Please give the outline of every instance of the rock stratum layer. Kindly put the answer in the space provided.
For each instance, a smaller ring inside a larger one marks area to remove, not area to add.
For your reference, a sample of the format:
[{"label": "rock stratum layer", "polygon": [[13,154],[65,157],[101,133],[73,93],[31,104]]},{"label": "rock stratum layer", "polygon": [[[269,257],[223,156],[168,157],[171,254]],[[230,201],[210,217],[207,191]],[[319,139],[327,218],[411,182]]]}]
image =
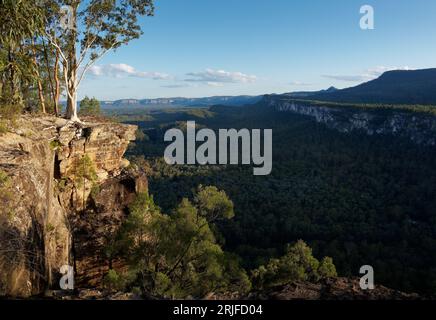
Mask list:
[{"label": "rock stratum layer", "polygon": [[267,106],[281,112],[291,112],[312,117],[319,123],[324,123],[328,127],[344,133],[360,130],[369,135],[392,135],[406,138],[417,144],[432,146],[436,146],[436,116],[427,113],[407,111],[392,108],[386,109],[346,107],[337,107],[326,105],[320,103],[314,104],[309,101],[297,101],[286,97],[278,96],[266,96],[263,101]]},{"label": "rock stratum layer", "polygon": [[140,172],[127,168],[129,163],[123,157],[129,142],[135,139],[136,126],[108,122],[90,121],[82,125],[74,124],[58,118],[50,117],[28,117],[24,116],[16,121],[15,128],[0,136],[0,295],[20,296],[24,297],[42,293],[45,289],[58,288],[61,265],[75,265],[77,274],[85,274],[85,268],[92,268],[93,262],[102,263],[100,258],[96,258],[104,245],[104,239],[119,226],[126,211],[126,207],[138,191],[145,191],[148,187],[146,177]]}]

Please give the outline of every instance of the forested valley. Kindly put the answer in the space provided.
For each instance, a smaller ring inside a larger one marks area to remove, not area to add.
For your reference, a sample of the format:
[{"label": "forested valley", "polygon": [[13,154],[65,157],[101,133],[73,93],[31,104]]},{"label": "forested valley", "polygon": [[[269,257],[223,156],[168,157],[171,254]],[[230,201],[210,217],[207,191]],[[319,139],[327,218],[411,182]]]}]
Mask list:
[{"label": "forested valley", "polygon": [[[225,191],[234,204],[235,218],[215,223],[214,232],[223,248],[241,257],[243,266],[250,270],[267,263],[270,258],[282,256],[286,245],[301,239],[310,245],[316,257],[328,256],[332,258],[340,276],[359,276],[359,268],[363,265],[373,266],[377,283],[403,290],[431,294],[436,290],[436,215],[436,153],[434,148],[416,145],[406,139],[389,135],[369,136],[362,132],[342,133],[327,128],[308,117],[290,113],[273,111],[260,104],[246,107],[217,106],[209,108],[172,109],[146,112],[136,111],[116,114],[119,119],[139,125],[138,138],[128,152],[130,159],[150,172],[150,191],[157,205],[165,212],[175,207],[185,197],[191,198],[199,185],[213,185]],[[162,158],[165,147],[163,136],[166,129],[176,126],[183,127],[183,121],[195,120],[198,126],[212,128],[273,128],[273,170],[270,176],[253,176],[251,166],[168,166]]]}]

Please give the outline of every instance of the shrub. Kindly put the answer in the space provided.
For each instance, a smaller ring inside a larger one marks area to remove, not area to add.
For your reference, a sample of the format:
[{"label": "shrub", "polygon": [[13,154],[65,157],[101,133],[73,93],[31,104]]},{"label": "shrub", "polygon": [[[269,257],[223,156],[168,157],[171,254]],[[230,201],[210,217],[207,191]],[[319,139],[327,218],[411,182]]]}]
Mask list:
[{"label": "shrub", "polygon": [[50,148],[51,150],[55,150],[62,146],[62,144],[57,140],[54,140],[50,141]]},{"label": "shrub", "polygon": [[0,169],[0,203],[1,211],[7,214],[8,217],[12,219],[14,212],[13,210],[14,206],[12,202],[14,195],[11,189],[11,182],[9,177],[6,172]]},{"label": "shrub", "polygon": [[298,280],[315,282],[321,279],[336,276],[336,270],[331,258],[327,257],[323,258],[321,264],[312,254],[312,249],[300,239],[296,244],[288,246],[285,255],[278,259],[271,259],[266,266],[260,266],[259,268],[252,271],[252,280],[257,289],[260,289],[288,284]]},{"label": "shrub", "polygon": [[97,176],[96,169],[94,164],[90,157],[86,154],[80,159],[76,162],[75,166],[75,170],[74,174],[75,178],[75,182],[77,186],[82,187],[85,179],[93,183],[97,181],[98,177]]},{"label": "shrub", "polygon": [[108,288],[106,289],[112,290],[121,291],[125,289],[125,281],[122,276],[115,271],[116,270],[110,269],[104,278],[103,283],[104,287]]},{"label": "shrub", "polygon": [[15,104],[0,104],[0,135],[6,133],[10,128],[11,127],[15,127],[16,125],[16,121],[18,116],[21,112],[23,108],[19,105]]},{"label": "shrub", "polygon": [[90,99],[86,96],[80,103],[79,115],[92,116],[97,116],[101,114],[100,106],[100,102],[95,98]]},{"label": "shrub", "polygon": [[177,208],[169,215],[161,214],[160,209],[154,203],[153,198],[146,193],[138,195],[136,199],[129,208],[130,213],[115,240],[110,243],[106,252],[107,256],[111,259],[118,255],[125,258],[129,265],[130,270],[137,270],[137,277],[134,283],[139,284],[145,292],[159,297],[182,298],[201,298],[212,292],[221,293],[230,291],[234,292],[245,293],[250,290],[251,286],[250,280],[244,269],[240,267],[238,259],[234,256],[225,253],[217,242],[211,227],[212,220],[229,218],[233,217],[233,207],[224,192],[211,187],[200,188],[196,198],[197,207],[187,199],[183,199]]}]

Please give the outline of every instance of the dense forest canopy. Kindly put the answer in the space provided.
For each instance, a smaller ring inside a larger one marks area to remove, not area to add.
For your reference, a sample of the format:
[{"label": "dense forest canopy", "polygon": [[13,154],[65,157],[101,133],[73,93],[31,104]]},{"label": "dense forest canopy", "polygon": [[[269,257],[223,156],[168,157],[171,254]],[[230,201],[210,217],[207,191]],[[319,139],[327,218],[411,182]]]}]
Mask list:
[{"label": "dense forest canopy", "polygon": [[[305,116],[268,110],[260,105],[240,108],[214,107],[207,109],[168,110],[147,113],[147,117],[133,123],[139,124],[142,131],[142,139],[136,142],[129,152],[141,164],[141,155],[149,160],[151,175],[150,188],[157,204],[165,210],[172,207],[184,197],[190,196],[198,184],[213,184],[224,190],[234,202],[235,218],[217,225],[224,248],[241,256],[244,267],[251,269],[267,263],[269,258],[283,255],[285,244],[301,239],[307,241],[317,256],[331,256],[341,276],[358,276],[360,266],[368,264],[374,266],[377,282],[402,290],[434,293],[436,286],[436,218],[435,214],[436,200],[436,154],[434,148],[415,145],[406,139],[389,135],[370,136],[358,131],[346,134],[329,129]],[[273,128],[273,172],[267,177],[254,177],[249,166],[169,166],[161,159],[164,150],[163,137],[164,130],[188,119],[195,120],[198,124],[212,128]]]}]

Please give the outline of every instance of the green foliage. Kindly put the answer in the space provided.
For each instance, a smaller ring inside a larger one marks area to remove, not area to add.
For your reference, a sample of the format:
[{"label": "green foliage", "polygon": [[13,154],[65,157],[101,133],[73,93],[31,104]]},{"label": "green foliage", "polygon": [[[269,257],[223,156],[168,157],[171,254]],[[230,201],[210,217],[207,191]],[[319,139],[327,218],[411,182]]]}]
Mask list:
[{"label": "green foliage", "polygon": [[423,105],[401,104],[393,104],[371,103],[349,103],[343,102],[325,101],[321,101],[306,99],[295,99],[283,98],[290,102],[297,102],[303,105],[325,107],[338,107],[343,108],[346,110],[350,110],[350,108],[366,109],[373,110],[375,109],[380,110],[392,110],[412,112],[425,113],[436,115],[436,107],[429,105]]},{"label": "green foliage", "polygon": [[92,198],[94,198],[100,193],[101,189],[99,185],[97,184],[93,184],[92,189],[91,187],[91,192],[90,194]]},{"label": "green foliage", "polygon": [[53,150],[55,150],[62,146],[62,144],[57,140],[51,140],[49,146],[50,144],[50,149]]},{"label": "green foliage", "polygon": [[64,177],[64,178],[59,179],[57,182],[57,186],[58,190],[62,192],[65,191],[66,185],[67,187],[68,179]]},{"label": "green foliage", "polygon": [[[222,292],[226,290],[234,290],[242,293],[250,289],[250,281],[244,270],[239,267],[239,262],[234,256],[226,254],[216,242],[215,237],[205,216],[187,199],[183,199],[171,215],[163,215],[155,204],[152,197],[145,193],[139,194],[129,209],[130,213],[116,238],[108,246],[106,250],[107,256],[111,258],[122,255],[128,262],[131,270],[137,270],[137,282],[146,293],[162,297],[179,298],[195,297],[200,298],[211,292]],[[218,200],[214,199],[214,206],[218,208],[228,208],[228,205],[220,205]],[[226,195],[220,194],[221,201],[228,202]],[[227,209],[220,212],[229,216]],[[220,193],[217,189],[213,193]],[[206,187],[205,190],[213,190]]]},{"label": "green foliage", "polygon": [[[50,44],[61,52],[69,67],[69,71],[65,75],[65,85],[68,92],[67,99],[67,117],[76,118],[76,100],[72,97],[77,96],[77,91],[84,74],[89,67],[110,50],[116,49],[134,39],[138,39],[142,32],[138,17],[153,15],[153,0],[147,0],[91,1],[78,0],[72,1],[44,0],[45,7],[49,8],[46,27]],[[65,32],[64,27],[63,5],[69,5],[71,14],[69,22],[75,31]],[[95,108],[91,112],[96,112]]]},{"label": "green foliage", "polygon": [[10,178],[9,177],[5,171],[1,170],[0,171],[0,186],[4,186],[9,185]]},{"label": "green foliage", "polygon": [[[138,142],[129,154],[145,157],[150,168],[150,192],[154,194],[156,203],[165,211],[169,211],[184,198],[193,198],[198,185],[214,185],[226,192],[234,204],[235,218],[215,223],[215,227],[225,240],[224,250],[240,255],[244,267],[248,270],[267,264],[270,258],[284,255],[284,245],[303,238],[310,246],[316,257],[331,256],[339,274],[343,276],[358,276],[360,266],[370,263],[377,271],[377,281],[384,285],[405,291],[432,293],[436,291],[436,257],[433,253],[436,246],[434,209],[436,205],[436,152],[434,148],[414,144],[404,137],[389,135],[368,135],[358,131],[345,134],[329,129],[307,117],[291,113],[269,111],[260,106],[251,106],[246,108],[212,107],[215,117],[197,121],[209,128],[273,128],[273,160],[274,168],[270,176],[253,177],[252,168],[241,166],[217,166],[167,165],[161,157],[164,151],[163,134],[176,118],[183,119],[182,110],[172,119],[167,113],[153,112],[153,121],[136,123],[149,135],[150,141]],[[374,115],[383,115],[385,111],[374,110]]]},{"label": "green foliage", "polygon": [[74,171],[74,177],[75,183],[80,187],[84,186],[83,185],[83,184],[86,180],[91,182],[92,183],[96,182],[98,178],[97,175],[95,166],[92,160],[89,156],[90,155],[85,154],[82,158],[77,161],[76,160]]},{"label": "green foliage", "polygon": [[0,169],[0,212],[5,213],[11,219],[14,213],[14,194],[12,190],[12,187],[10,178],[6,172]]},{"label": "green foliage", "polygon": [[307,244],[300,240],[295,244],[287,248],[285,255],[278,259],[271,259],[266,266],[262,266],[252,271],[252,275],[253,283],[257,289],[263,289],[269,287],[279,286],[291,283],[298,280],[316,282],[323,278],[333,277],[337,275],[331,258],[323,258],[321,265],[318,260],[313,257],[311,248],[308,247]]},{"label": "green foliage", "polygon": [[4,134],[4,133],[8,132],[8,129],[7,122],[3,120],[0,120],[0,135]]},{"label": "green foliage", "polygon": [[15,121],[20,113],[22,112],[22,106],[18,104],[13,104],[3,103],[5,104],[0,104],[0,114],[1,118],[13,121]]},{"label": "green foliage", "polygon": [[91,98],[91,99],[86,96],[80,103],[79,115],[86,116],[99,116],[101,113],[100,106],[100,102],[95,98]]},{"label": "green foliage", "polygon": [[251,280],[246,271],[241,266],[242,261],[240,257],[235,254],[226,252],[221,258],[221,263],[223,264],[225,272],[222,280],[223,282],[222,286],[226,289],[222,291],[243,293],[247,293],[252,289],[252,285]]},{"label": "green foliage", "polygon": [[194,199],[194,202],[199,211],[199,214],[204,217],[209,221],[215,221],[221,219],[230,219],[234,217],[234,209],[233,202],[229,199],[224,191],[220,191],[214,186],[209,186],[205,187],[200,185],[198,189],[197,193]]},{"label": "green foliage", "polygon": [[126,284],[126,280],[123,276],[112,269],[110,269],[103,279],[103,283],[104,287],[110,290],[121,291],[125,289]]},{"label": "green foliage", "polygon": [[37,37],[43,32],[44,22],[44,11],[33,1],[24,1],[4,0],[0,2],[0,105],[23,105],[23,99],[30,96],[29,92],[34,88],[35,82],[38,78],[35,71],[37,67],[32,60],[33,56],[32,49],[31,40]]},{"label": "green foliage", "polygon": [[0,135],[5,133],[7,132],[12,128],[17,126],[16,121],[18,116],[22,111],[22,106],[18,104],[2,103],[0,101]]},{"label": "green foliage", "polygon": [[331,257],[324,257],[321,261],[319,266],[318,269],[318,273],[321,278],[329,278],[336,277],[337,275],[336,267],[335,266]]},{"label": "green foliage", "polygon": [[55,226],[49,223],[46,225],[46,231],[47,233],[51,233],[51,232],[55,231],[56,227],[55,229]]}]

